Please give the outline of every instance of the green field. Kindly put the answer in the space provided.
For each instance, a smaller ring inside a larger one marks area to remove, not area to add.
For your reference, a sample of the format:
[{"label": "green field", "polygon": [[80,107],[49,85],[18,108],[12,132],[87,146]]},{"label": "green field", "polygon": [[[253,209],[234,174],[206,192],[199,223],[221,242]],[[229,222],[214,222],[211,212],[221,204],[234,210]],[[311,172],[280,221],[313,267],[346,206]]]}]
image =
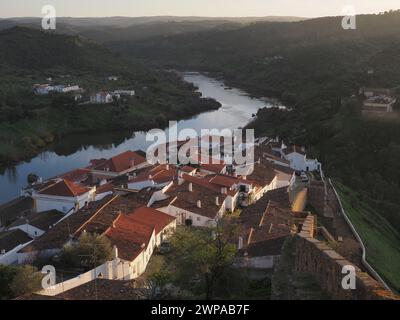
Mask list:
[{"label": "green field", "polygon": [[366,247],[367,260],[371,265],[387,282],[395,291],[400,292],[400,233],[396,230],[383,218],[379,215],[367,204],[361,200],[358,193],[335,181],[335,186],[339,192],[345,211],[356,228],[362,239]]}]

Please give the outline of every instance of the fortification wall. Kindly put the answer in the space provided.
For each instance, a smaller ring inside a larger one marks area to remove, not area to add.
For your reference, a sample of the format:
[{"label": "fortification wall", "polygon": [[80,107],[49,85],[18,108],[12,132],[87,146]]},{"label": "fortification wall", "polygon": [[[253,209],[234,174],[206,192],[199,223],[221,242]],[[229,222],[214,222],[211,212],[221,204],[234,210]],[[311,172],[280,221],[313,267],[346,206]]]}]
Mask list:
[{"label": "fortification wall", "polygon": [[341,300],[355,299],[358,300],[390,300],[399,298],[386,289],[378,282],[366,273],[362,272],[358,267],[354,266],[356,271],[356,290],[345,290],[342,286],[342,279],[347,274],[342,274],[343,266],[354,265],[325,244],[314,238],[316,227],[314,217],[310,215],[307,218],[300,233],[296,235],[296,249],[295,268],[296,272],[309,273],[313,275],[320,286],[332,299]]},{"label": "fortification wall", "polygon": [[324,182],[320,181],[312,181],[309,187],[308,188],[308,201],[315,210],[320,214],[325,216],[325,208],[326,202],[325,187]]}]

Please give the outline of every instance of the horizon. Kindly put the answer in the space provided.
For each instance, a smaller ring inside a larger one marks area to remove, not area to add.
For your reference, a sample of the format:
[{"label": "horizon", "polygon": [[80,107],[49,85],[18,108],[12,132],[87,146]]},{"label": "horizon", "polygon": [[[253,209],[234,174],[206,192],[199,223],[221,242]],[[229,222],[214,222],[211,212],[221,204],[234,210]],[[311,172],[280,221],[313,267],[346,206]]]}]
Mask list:
[{"label": "horizon", "polygon": [[[122,18],[165,18],[169,17],[174,18],[196,18],[219,19],[252,19],[275,18],[295,18],[306,19],[308,20],[313,19],[333,17],[342,17],[344,14],[340,14],[336,15],[332,15],[314,16],[306,17],[308,16],[284,15],[273,15],[251,16],[243,15],[245,16],[214,16],[192,15],[151,15],[129,16],[120,15],[102,16],[59,16],[58,19],[99,19]],[[21,19],[40,19],[44,16],[20,16],[0,17],[0,19],[4,20]],[[378,15],[388,11],[378,11],[380,12],[359,13],[355,14],[358,16],[365,15]],[[392,11],[400,10],[400,8],[396,9],[392,9]]]},{"label": "horizon", "polygon": [[343,15],[343,8],[349,5],[354,6],[357,15],[366,14],[378,14],[386,11],[400,9],[400,6],[396,0],[382,0],[378,2],[371,0],[354,0],[350,3],[346,0],[337,0],[321,4],[321,0],[271,0],[267,2],[263,0],[237,0],[233,3],[225,0],[205,0],[201,3],[185,0],[171,0],[167,2],[160,0],[149,0],[144,3],[137,0],[116,0],[112,1],[102,0],[95,1],[91,0],[72,0],[67,3],[61,0],[32,0],[28,2],[20,0],[0,2],[0,18],[4,19],[23,18],[38,18],[43,16],[41,10],[44,5],[53,5],[56,9],[58,17],[67,18],[109,18],[113,17],[128,18],[153,17],[164,17],[168,16],[179,17],[235,18],[289,17],[304,18],[316,18]]}]

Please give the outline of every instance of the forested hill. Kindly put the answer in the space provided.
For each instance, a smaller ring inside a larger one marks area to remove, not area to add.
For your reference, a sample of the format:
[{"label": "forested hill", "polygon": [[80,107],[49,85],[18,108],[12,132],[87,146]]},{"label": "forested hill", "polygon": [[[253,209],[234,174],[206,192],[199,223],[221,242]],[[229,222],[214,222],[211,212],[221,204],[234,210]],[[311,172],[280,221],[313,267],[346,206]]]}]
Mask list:
[{"label": "forested hill", "polygon": [[119,58],[109,50],[90,40],[77,36],[73,36],[61,35],[37,30],[24,27],[15,27],[0,32],[0,67],[11,69],[39,70],[53,68],[62,68],[85,71],[90,71],[99,70],[106,71],[122,67],[121,58]]},{"label": "forested hill", "polygon": [[[237,30],[202,32],[166,37],[159,37],[133,42],[110,42],[109,45],[116,49],[129,53],[153,63],[158,62],[170,67],[201,69],[224,72],[226,78],[249,87],[253,92],[275,94],[283,97],[291,102],[297,101],[304,96],[305,99],[322,88],[327,94],[339,92],[346,94],[352,92],[359,84],[390,85],[400,77],[400,46],[398,45],[400,37],[400,12],[391,12],[386,14],[357,16],[357,30],[342,30],[340,17],[323,18],[289,23],[255,23]],[[375,73],[373,79],[366,77],[368,68],[374,68]],[[289,99],[295,94],[297,99]]]},{"label": "forested hill", "polygon": [[[91,40],[77,36],[61,35],[23,27],[16,27],[0,31],[0,170],[6,165],[31,157],[44,150],[54,141],[68,134],[75,133],[101,132],[123,130],[145,130],[167,126],[169,120],[178,120],[221,107],[218,102],[207,99],[201,99],[194,91],[194,86],[183,81],[174,73],[149,68],[141,63],[124,57]],[[50,83],[63,85],[79,85],[83,90],[81,99],[70,94],[34,95],[33,84]],[[112,91],[118,89],[135,90],[136,96],[118,99],[109,104],[87,104],[92,93],[102,91]],[[118,81],[107,81],[108,76],[117,76]]]}]

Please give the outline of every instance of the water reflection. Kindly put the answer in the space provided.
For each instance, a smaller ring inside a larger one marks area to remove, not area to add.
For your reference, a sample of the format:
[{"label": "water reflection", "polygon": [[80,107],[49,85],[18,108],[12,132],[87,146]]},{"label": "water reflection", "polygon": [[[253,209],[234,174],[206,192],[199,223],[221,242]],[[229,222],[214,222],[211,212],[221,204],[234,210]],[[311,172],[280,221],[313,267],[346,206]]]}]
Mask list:
[{"label": "water reflection", "polygon": [[[30,160],[8,169],[0,176],[0,203],[7,201],[18,196],[22,187],[26,185],[27,177],[30,173],[34,173],[45,179],[73,169],[88,165],[89,161],[96,158],[107,158],[127,150],[145,149],[152,142],[146,142],[146,136],[144,132],[120,131],[122,132],[111,132],[71,135],[51,145],[47,151]],[[195,84],[204,97],[214,98],[223,105],[220,109],[204,113],[187,120],[183,120],[178,123],[178,129],[189,128],[197,130],[214,128],[219,129],[228,128],[232,129],[241,127],[248,123],[259,108],[272,105],[267,100],[250,98],[243,91],[236,89],[224,90],[226,89],[222,82],[203,75],[190,73],[185,75],[185,80]]]}]

